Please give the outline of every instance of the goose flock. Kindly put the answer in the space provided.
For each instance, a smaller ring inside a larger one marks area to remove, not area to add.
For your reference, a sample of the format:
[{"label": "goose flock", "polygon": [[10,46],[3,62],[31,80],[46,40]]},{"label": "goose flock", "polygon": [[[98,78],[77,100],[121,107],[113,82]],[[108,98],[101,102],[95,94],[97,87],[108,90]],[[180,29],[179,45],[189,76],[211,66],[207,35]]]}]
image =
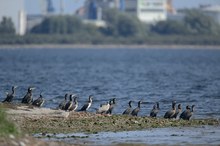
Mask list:
[{"label": "goose flock", "polygon": [[[90,95],[87,102],[80,108],[78,110],[78,96],[77,96],[73,94],[67,95],[69,94],[65,94],[64,99],[58,106],[57,109],[67,111],[72,111],[87,112],[90,107],[91,107],[93,98],[93,95]],[[182,111],[181,103],[180,105],[179,103],[176,109],[176,101],[172,101],[172,104],[171,109],[166,112],[163,117],[166,119],[177,119],[179,116],[179,119],[188,120],[192,117],[194,110],[195,105],[189,106],[188,104],[183,112]],[[31,105],[38,107],[42,107],[45,101],[44,97],[43,97],[41,92],[40,95],[36,100],[33,100],[33,98],[32,91],[36,88],[32,87],[29,87],[27,91],[27,92],[22,99],[21,103]],[[111,115],[116,105],[116,98],[114,98],[109,100],[106,104],[102,104],[97,108],[96,113],[99,114],[107,114]],[[141,105],[142,101],[139,101],[137,107],[133,109],[132,106],[132,101],[131,99],[128,103],[128,107],[126,108],[122,114],[123,115],[139,116],[138,115],[138,114],[141,109]],[[12,91],[13,92],[9,93],[6,92],[6,98],[1,102],[6,103],[11,103],[15,97],[15,90],[18,86],[12,86]],[[149,116],[155,118],[156,118],[160,110],[159,102],[156,102],[153,106]],[[68,99],[69,96],[69,101]]]}]

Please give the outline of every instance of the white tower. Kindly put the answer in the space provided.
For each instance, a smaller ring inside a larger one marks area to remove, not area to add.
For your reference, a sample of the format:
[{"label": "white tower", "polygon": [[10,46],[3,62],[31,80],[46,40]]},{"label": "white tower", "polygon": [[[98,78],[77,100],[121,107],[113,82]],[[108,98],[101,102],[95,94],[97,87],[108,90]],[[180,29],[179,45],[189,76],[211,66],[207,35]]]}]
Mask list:
[{"label": "white tower", "polygon": [[19,20],[18,25],[18,35],[24,35],[26,32],[26,23],[27,23],[26,19],[26,15],[24,11],[25,10],[20,10],[18,16],[18,22]]}]

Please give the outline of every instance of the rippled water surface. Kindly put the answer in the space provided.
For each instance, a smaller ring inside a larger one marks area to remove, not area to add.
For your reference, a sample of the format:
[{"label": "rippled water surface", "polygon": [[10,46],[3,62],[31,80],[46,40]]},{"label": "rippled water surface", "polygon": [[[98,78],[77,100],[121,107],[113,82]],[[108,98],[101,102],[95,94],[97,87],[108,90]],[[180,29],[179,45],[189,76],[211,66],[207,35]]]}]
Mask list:
[{"label": "rippled water surface", "polygon": [[220,117],[220,50],[205,50],[201,49],[197,50],[183,48],[179,50],[167,49],[99,49],[28,49],[0,50],[0,93],[1,101],[5,96],[5,92],[10,90],[12,85],[18,85],[15,102],[20,102],[21,98],[25,95],[28,86],[33,86],[37,88],[33,93],[35,99],[42,92],[47,101],[44,106],[54,108],[63,100],[62,96],[66,93],[74,93],[79,95],[79,106],[82,106],[87,100],[90,94],[94,94],[94,101],[90,111],[94,112],[97,107],[102,103],[104,103],[113,97],[116,97],[117,105],[113,112],[115,114],[120,114],[127,106],[129,100],[134,100],[133,106],[136,107],[139,100],[142,100],[146,103],[142,105],[140,116],[148,115],[155,101],[160,101],[161,109],[159,116],[163,116],[164,112],[171,108],[171,100],[175,100],[182,104],[184,108],[187,104],[196,104],[194,118],[201,118]]},{"label": "rippled water surface", "polygon": [[[52,137],[50,138],[44,138],[45,140],[49,140],[62,141],[67,143],[89,145],[95,145],[93,146],[101,145],[105,146],[106,145],[115,145],[122,144],[126,146],[126,144],[131,144],[135,145],[139,144],[158,145],[219,145],[220,143],[220,137],[219,139],[220,131],[220,127],[207,126],[204,126],[200,127],[187,127],[179,128],[175,127],[171,128],[158,128],[148,129],[140,131],[135,131],[113,132],[102,132],[94,134],[75,133],[69,134],[48,134],[47,137]],[[42,134],[33,135],[37,137],[42,136]]]}]

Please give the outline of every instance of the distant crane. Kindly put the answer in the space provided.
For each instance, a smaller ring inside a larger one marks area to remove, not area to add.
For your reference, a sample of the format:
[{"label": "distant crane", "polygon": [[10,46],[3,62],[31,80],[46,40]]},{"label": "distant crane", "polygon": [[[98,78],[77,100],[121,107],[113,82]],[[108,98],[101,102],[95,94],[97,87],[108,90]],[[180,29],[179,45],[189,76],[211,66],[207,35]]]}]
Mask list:
[{"label": "distant crane", "polygon": [[167,0],[166,4],[166,8],[169,13],[174,14],[176,13],[176,11],[173,6],[173,1],[171,0]]},{"label": "distant crane", "polygon": [[52,0],[47,0],[47,13],[50,14],[54,12],[55,10],[53,6]]},{"label": "distant crane", "polygon": [[64,5],[63,0],[60,0],[60,14],[63,14],[64,10]]},{"label": "distant crane", "polygon": [[42,15],[47,16],[45,15],[53,14],[55,11],[54,5],[55,3],[57,7],[58,4],[58,10],[59,8],[58,12],[61,14],[63,14],[67,8],[66,7],[72,8],[71,7],[72,5],[72,7],[76,6],[75,7],[81,3],[85,2],[85,0],[70,0],[73,2],[71,2],[68,0],[68,4],[72,4],[70,5],[66,5],[67,1],[61,0],[57,1],[53,0],[40,0],[39,3],[40,1],[40,6]]},{"label": "distant crane", "polygon": [[42,15],[46,15],[54,13],[55,10],[53,6],[52,0],[40,0],[40,3]]}]

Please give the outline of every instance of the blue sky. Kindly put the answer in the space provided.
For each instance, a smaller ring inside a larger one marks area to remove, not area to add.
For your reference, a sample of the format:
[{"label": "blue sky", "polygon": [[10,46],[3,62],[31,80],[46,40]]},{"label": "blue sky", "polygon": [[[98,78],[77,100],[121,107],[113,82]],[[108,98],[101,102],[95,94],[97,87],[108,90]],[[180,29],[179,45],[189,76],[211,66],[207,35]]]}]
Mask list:
[{"label": "blue sky", "polygon": [[[183,8],[188,8],[197,7],[201,4],[214,4],[212,5],[220,4],[220,0],[173,0],[173,4],[176,9]],[[42,12],[43,10],[43,1],[46,1],[44,0],[25,0],[26,10],[28,14],[38,14]],[[67,13],[72,13],[78,8],[83,5],[84,1],[85,0],[63,0],[64,8],[65,6],[64,12]],[[60,0],[52,0],[54,6],[56,10],[56,12],[59,12],[60,8]]]},{"label": "blue sky", "polygon": [[[46,0],[25,0],[26,10],[28,14],[38,14],[42,12],[43,12],[44,6],[44,4]],[[84,1],[85,0],[63,0],[64,12],[65,13],[70,13],[70,14],[72,13],[78,8],[83,5]],[[60,0],[52,0],[53,5],[57,13],[60,12]]]}]

